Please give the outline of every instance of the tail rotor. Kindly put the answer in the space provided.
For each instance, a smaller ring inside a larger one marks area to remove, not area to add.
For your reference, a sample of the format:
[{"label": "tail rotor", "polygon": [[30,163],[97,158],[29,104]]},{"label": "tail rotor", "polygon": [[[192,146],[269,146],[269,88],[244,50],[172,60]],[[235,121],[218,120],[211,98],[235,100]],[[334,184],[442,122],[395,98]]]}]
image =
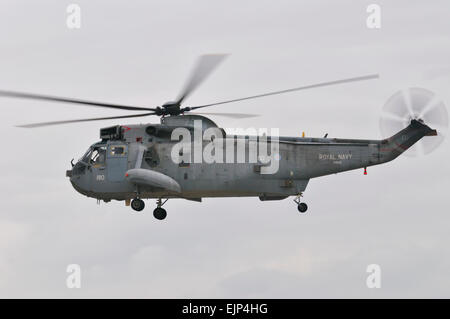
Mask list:
[{"label": "tail rotor", "polygon": [[431,91],[421,88],[409,88],[397,92],[389,98],[383,107],[380,122],[380,128],[383,138],[387,138],[408,126],[412,120],[417,120],[437,130],[438,136],[425,136],[403,154],[412,157],[430,153],[440,146],[445,138],[448,128],[448,114],[444,103]]}]

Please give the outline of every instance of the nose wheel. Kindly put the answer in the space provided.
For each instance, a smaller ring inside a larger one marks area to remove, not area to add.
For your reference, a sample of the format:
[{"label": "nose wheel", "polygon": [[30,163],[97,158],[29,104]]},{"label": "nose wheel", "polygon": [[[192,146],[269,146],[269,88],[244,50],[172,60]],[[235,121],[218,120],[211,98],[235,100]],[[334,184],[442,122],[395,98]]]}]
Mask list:
[{"label": "nose wheel", "polygon": [[145,208],[145,204],[143,200],[136,198],[131,201],[131,205],[132,209],[139,212],[143,210]]},{"label": "nose wheel", "polygon": [[294,201],[297,205],[297,208],[300,213],[306,213],[307,209],[308,209],[308,205],[305,203],[300,201],[301,196],[302,198],[302,193],[298,194],[294,200]]},{"label": "nose wheel", "polygon": [[163,203],[161,199],[158,199],[157,202],[157,208],[154,209],[153,214],[155,218],[159,220],[163,220],[167,217],[167,213],[165,209],[161,207],[167,202],[168,199],[166,199]]}]

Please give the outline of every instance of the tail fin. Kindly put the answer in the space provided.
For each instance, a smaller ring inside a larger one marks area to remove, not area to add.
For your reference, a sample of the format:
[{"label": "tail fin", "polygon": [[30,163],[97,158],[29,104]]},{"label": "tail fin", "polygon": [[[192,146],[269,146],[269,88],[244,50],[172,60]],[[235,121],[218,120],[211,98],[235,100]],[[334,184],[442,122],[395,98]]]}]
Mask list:
[{"label": "tail fin", "polygon": [[382,141],[381,143],[380,152],[384,161],[388,161],[392,160],[397,157],[401,154],[408,149],[418,141],[425,136],[437,136],[437,131],[434,129],[432,129],[419,120],[413,119],[407,127],[391,137]]}]

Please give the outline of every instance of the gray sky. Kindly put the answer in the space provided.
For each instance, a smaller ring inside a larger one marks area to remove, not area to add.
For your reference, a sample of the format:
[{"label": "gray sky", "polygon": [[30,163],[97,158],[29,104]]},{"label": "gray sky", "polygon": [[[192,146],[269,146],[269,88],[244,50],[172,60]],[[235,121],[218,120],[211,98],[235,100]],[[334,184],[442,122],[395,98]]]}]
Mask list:
[{"label": "gray sky", "polygon": [[[64,175],[72,157],[78,158],[98,137],[100,127],[146,121],[158,122],[157,118],[87,123],[30,130],[13,127],[17,124],[41,121],[122,114],[124,112],[49,103],[0,99],[4,156],[0,160],[2,171],[0,190],[2,205],[0,216],[0,297],[289,297],[450,297],[450,217],[448,213],[449,165],[448,140],[428,156],[410,158],[403,156],[388,164],[369,168],[367,177],[360,170],[311,180],[303,198],[309,205],[308,214],[300,215],[291,199],[277,202],[262,202],[254,198],[232,199],[205,199],[202,204],[181,200],[167,202],[168,218],[162,223],[152,218],[153,200],[149,200],[144,214],[134,214],[120,202],[96,205],[96,201],[77,194]],[[318,89],[211,108],[207,111],[261,113],[260,118],[240,120],[213,118],[221,127],[278,127],[282,135],[324,136],[363,138],[379,138],[379,116],[384,102],[399,89],[417,86],[432,90],[449,106],[450,54],[449,1],[242,1],[77,1],[82,10],[81,30],[69,30],[66,26],[66,8],[70,1],[38,1],[0,0],[0,88],[154,107],[176,97],[198,54],[219,52],[232,54],[187,102],[196,105],[297,86],[378,72],[379,80]],[[371,2],[382,5],[382,27],[378,30],[366,28],[366,8]],[[82,269],[82,289],[66,288],[67,264],[78,263]],[[382,288],[366,288],[366,266],[375,263],[382,267]]]}]

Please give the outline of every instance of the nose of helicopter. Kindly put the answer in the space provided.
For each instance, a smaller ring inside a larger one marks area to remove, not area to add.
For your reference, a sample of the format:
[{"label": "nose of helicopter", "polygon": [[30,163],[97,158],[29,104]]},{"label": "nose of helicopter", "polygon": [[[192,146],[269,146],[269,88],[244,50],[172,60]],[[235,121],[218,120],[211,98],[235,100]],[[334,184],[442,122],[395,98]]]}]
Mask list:
[{"label": "nose of helicopter", "polygon": [[72,170],[67,170],[66,173],[66,177],[68,177],[72,185],[76,191],[83,195],[88,195],[88,178],[86,173],[86,169],[85,165],[79,162],[73,166]]}]

